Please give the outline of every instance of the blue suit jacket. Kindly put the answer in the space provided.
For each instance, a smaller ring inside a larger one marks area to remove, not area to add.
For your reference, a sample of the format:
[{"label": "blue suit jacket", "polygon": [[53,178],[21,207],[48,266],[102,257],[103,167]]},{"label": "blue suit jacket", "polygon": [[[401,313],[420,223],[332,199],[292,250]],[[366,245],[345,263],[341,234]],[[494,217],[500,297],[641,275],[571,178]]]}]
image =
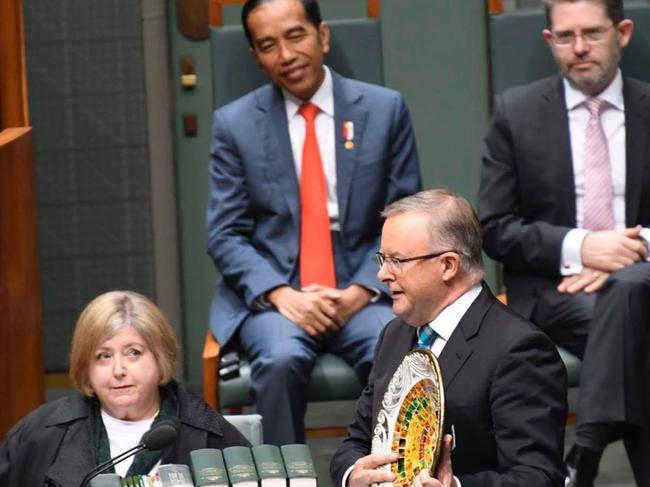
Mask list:
[{"label": "blue suit jacket", "polygon": [[[284,102],[280,88],[268,84],[215,111],[210,166],[210,198],[207,212],[208,250],[222,277],[211,306],[210,325],[215,337],[224,345],[250,312],[257,297],[280,285],[298,286],[299,223],[300,215],[299,185],[295,171]],[[396,92],[382,87],[344,78],[332,71],[334,104],[337,186],[342,247],[336,257],[338,286],[343,287],[355,283],[371,288],[386,290],[377,279],[374,253],[378,250],[381,225],[379,214],[386,204],[422,189],[416,147],[408,110],[401,96]],[[342,126],[345,121],[354,122],[354,149],[345,149]]]}]

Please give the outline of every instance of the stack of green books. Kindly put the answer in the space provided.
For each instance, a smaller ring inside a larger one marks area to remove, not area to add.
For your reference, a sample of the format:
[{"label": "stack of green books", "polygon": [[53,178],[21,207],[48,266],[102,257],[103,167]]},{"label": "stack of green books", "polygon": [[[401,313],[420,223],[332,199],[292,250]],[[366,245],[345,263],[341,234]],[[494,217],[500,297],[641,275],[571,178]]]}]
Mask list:
[{"label": "stack of green books", "polygon": [[251,448],[243,447],[229,447],[222,450],[214,449],[202,449],[191,452],[191,465],[196,487],[303,487],[316,487],[317,480],[312,456],[308,445],[298,444],[279,447],[272,445],[259,445]]}]

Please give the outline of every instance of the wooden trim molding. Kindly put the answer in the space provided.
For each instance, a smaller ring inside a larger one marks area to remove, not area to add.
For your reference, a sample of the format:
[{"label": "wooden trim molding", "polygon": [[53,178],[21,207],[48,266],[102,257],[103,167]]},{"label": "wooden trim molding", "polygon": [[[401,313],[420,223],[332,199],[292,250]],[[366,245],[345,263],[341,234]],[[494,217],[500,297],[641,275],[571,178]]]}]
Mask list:
[{"label": "wooden trim molding", "polygon": [[209,34],[209,13],[208,0],[177,0],[177,21],[179,30],[183,35],[192,40],[203,40],[208,38]]},{"label": "wooden trim molding", "polygon": [[42,403],[44,399],[44,383],[41,304],[38,250],[37,245],[35,178],[33,155],[32,130],[28,127],[5,128],[0,134],[0,230],[0,267],[2,274],[2,284],[0,288],[0,314],[2,322],[0,329],[0,382],[8,393],[3,399],[3,405],[0,411],[0,438],[19,419]]},{"label": "wooden trim molding", "polygon": [[243,5],[245,2],[245,0],[209,0],[210,4],[210,26],[215,27],[219,27],[223,26],[223,5],[236,5],[238,4]]},{"label": "wooden trim molding", "polygon": [[214,337],[211,331],[207,330],[202,357],[203,361],[203,396],[206,403],[216,410],[220,410],[219,396],[218,379],[219,364],[221,348],[219,343]]},{"label": "wooden trim molding", "polygon": [[367,0],[367,16],[370,18],[380,18],[381,14],[381,11],[380,0]]},{"label": "wooden trim molding", "polygon": [[494,14],[503,13],[504,9],[503,0],[487,0],[488,4],[488,11],[490,14]]},{"label": "wooden trim molding", "polygon": [[11,127],[23,127],[29,125],[27,90],[25,62],[22,4],[21,0],[1,0],[0,5],[0,130]]},{"label": "wooden trim molding", "polygon": [[[178,27],[182,34],[189,39],[196,40],[203,40],[208,38],[209,34],[209,27],[221,27],[223,24],[223,9],[224,5],[243,5],[245,0],[176,0]],[[381,7],[380,0],[366,0],[366,11],[369,18],[379,18],[381,15]]]}]

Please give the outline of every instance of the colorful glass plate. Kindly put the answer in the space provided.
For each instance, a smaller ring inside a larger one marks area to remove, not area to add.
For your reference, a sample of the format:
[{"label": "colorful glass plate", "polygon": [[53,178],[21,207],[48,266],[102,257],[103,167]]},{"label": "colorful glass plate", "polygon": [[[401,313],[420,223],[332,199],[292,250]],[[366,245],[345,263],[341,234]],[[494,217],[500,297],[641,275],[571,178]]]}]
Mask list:
[{"label": "colorful glass plate", "polygon": [[394,452],[398,453],[398,461],[378,468],[392,471],[396,478],[393,483],[374,484],[383,487],[408,487],[423,468],[433,471],[437,463],[441,447],[444,416],[444,390],[439,365],[434,355],[428,350],[417,349],[408,353],[394,374],[384,395],[372,441],[372,453]]}]

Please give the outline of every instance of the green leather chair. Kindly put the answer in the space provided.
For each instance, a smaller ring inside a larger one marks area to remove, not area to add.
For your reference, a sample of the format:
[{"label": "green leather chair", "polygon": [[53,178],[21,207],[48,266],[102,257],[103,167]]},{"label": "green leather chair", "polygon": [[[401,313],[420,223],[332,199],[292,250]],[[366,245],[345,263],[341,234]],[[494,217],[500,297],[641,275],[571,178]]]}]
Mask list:
[{"label": "green leather chair", "polygon": [[241,414],[239,415],[224,415],[224,418],[239,430],[243,435],[251,444],[253,446],[263,444],[262,421],[262,417],[258,414]]},{"label": "green leather chair", "polygon": [[[525,83],[551,75],[557,71],[549,50],[543,40],[541,33],[546,25],[545,16],[542,9],[523,9],[509,12],[490,15],[490,35],[491,77],[493,92],[498,93],[510,87]],[[625,75],[650,81],[650,4],[646,3],[625,5],[626,17],[632,19],[635,24],[634,34],[631,42],[624,52],[621,66]],[[569,352],[558,346],[561,357],[566,365],[570,387],[579,386],[580,360]]]},{"label": "green leather chair", "polygon": [[[330,48],[325,60],[328,65],[344,76],[383,85],[383,68],[381,42],[381,28],[379,19],[352,19],[328,22],[332,33]],[[212,55],[213,89],[214,108],[218,107],[252,90],[268,81],[251,54],[242,28],[238,26],[211,28],[210,38]],[[241,407],[255,404],[249,392],[250,380],[250,365],[245,361],[240,365],[240,377],[219,381],[218,371],[221,346],[208,330],[203,351],[204,400],[217,409],[226,408],[233,411],[241,411]],[[340,357],[326,353],[318,357],[311,377],[308,396],[311,401],[357,400],[362,388],[352,368]],[[339,425],[330,427],[307,428],[307,436],[311,438],[341,436],[345,433],[345,427]]]}]

